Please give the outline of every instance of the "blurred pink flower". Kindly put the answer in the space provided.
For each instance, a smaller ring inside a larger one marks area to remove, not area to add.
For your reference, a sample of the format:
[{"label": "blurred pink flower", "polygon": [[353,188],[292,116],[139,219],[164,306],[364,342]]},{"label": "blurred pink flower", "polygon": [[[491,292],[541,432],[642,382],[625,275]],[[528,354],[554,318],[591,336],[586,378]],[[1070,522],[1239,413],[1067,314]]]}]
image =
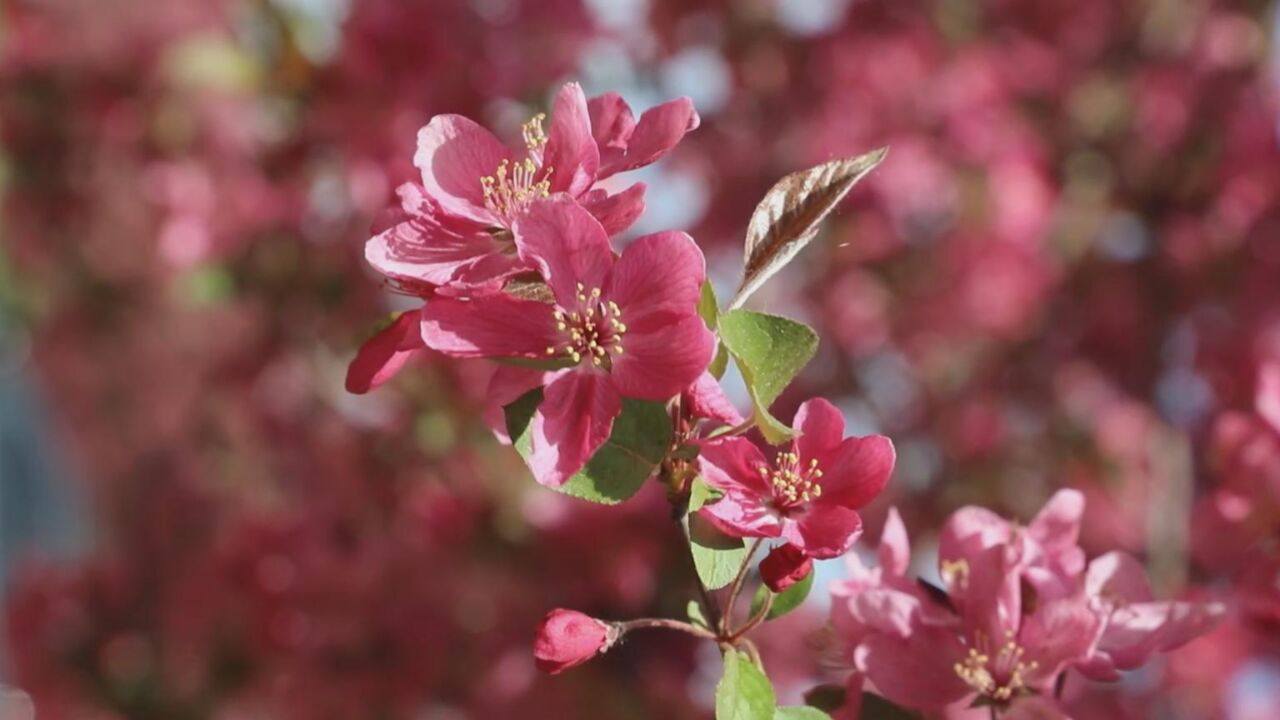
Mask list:
[{"label": "blurred pink flower", "polygon": [[539,669],[550,674],[556,674],[588,661],[597,655],[608,650],[618,638],[619,633],[616,627],[576,611],[556,608],[550,612],[538,627],[534,644],[535,663]]}]

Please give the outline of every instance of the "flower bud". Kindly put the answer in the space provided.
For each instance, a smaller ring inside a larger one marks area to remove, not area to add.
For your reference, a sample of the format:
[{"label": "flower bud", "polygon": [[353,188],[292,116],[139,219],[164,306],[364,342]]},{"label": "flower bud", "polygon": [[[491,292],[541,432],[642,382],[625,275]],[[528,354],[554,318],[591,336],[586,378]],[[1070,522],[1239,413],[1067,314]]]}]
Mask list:
[{"label": "flower bud", "polygon": [[789,543],[774,548],[760,564],[759,569],[765,585],[773,592],[779,593],[805,578],[812,571],[812,559],[799,548]]},{"label": "flower bud", "polygon": [[587,661],[610,648],[619,636],[618,629],[613,625],[573,610],[555,609],[546,616],[538,628],[534,646],[535,663],[539,669],[550,674],[556,674]]}]

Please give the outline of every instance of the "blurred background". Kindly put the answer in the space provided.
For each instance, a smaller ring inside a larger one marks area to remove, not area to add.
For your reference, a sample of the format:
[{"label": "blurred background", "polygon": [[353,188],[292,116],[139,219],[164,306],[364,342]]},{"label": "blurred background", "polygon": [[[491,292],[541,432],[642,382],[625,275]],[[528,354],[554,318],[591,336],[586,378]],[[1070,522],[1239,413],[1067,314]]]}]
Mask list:
[{"label": "blurred background", "polygon": [[[719,663],[715,650],[666,635],[638,636],[599,661],[552,680],[534,672],[531,630],[551,606],[575,607],[602,617],[682,616],[694,575],[658,486],[619,508],[595,508],[538,488],[512,452],[496,444],[477,415],[489,368],[427,356],[373,395],[353,397],[342,390],[346,363],[380,320],[403,305],[363,263],[363,239],[397,184],[411,178],[415,131],[434,113],[464,113],[508,136],[566,80],[581,80],[589,94],[618,89],[637,110],[677,95],[691,95],[704,121],[664,162],[639,174],[649,184],[648,211],[633,232],[688,228],[705,248],[715,284],[726,293],[738,282],[743,230],[756,200],[786,172],[889,144],[889,159],[852,194],[821,238],[752,302],[815,324],[824,339],[817,358],[776,409],[784,419],[808,396],[831,396],[856,432],[890,434],[900,451],[892,487],[865,514],[872,539],[891,504],[902,509],[926,574],[932,537],[950,511],[972,502],[1027,520],[1056,487],[1079,487],[1088,497],[1084,545],[1094,554],[1121,547],[1141,557],[1163,596],[1223,598],[1232,615],[1215,633],[1114,685],[1068,686],[1077,718],[1275,719],[1280,696],[1280,412],[1257,406],[1261,378],[1280,357],[1280,158],[1273,4],[1248,0],[137,0],[0,0],[0,682],[29,692],[42,719],[275,719],[706,718]],[[838,674],[823,644],[824,593],[764,638],[764,655],[785,699]],[[841,562],[827,562],[820,579],[840,577]]]}]

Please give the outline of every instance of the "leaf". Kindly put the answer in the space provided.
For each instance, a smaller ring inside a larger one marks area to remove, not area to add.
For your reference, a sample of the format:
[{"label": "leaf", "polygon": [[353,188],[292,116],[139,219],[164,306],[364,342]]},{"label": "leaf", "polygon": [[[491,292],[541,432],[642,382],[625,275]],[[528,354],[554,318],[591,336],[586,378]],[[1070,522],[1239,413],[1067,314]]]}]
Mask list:
[{"label": "leaf", "polygon": [[748,225],[744,251],[744,276],[741,286],[729,305],[730,310],[741,307],[747,298],[798,254],[815,236],[820,223],[861,179],[881,162],[887,153],[887,147],[860,156],[835,160],[785,176],[769,190],[754,211]]},{"label": "leaf", "polygon": [[[781,592],[774,595],[774,599],[770,609],[765,620],[773,620],[787,614],[801,605],[808,596],[812,588],[814,581],[815,571],[810,571],[803,579],[795,583]],[[767,586],[761,585],[753,597],[750,614],[753,616],[758,613],[766,598],[771,592]]]},{"label": "leaf", "polygon": [[709,280],[704,280],[697,309],[699,314],[708,328],[713,331],[716,329],[720,312],[717,298],[713,288]]},{"label": "leaf", "polygon": [[747,550],[742,539],[729,537],[716,529],[698,514],[692,514],[688,516],[690,547],[698,577],[707,589],[712,590],[721,588],[731,583],[746,559]]},{"label": "leaf", "polygon": [[729,356],[728,350],[723,343],[719,343],[717,347],[717,351],[708,367],[708,372],[717,380],[721,380],[726,372],[728,364]]},{"label": "leaf", "polygon": [[709,629],[710,625],[707,620],[704,614],[700,603],[694,599],[687,602],[686,615],[691,623],[699,627]]},{"label": "leaf", "polygon": [[[664,403],[623,399],[621,414],[615,419],[610,437],[581,470],[556,490],[567,495],[602,504],[616,504],[632,497],[654,473],[664,458],[672,440],[672,429],[669,416]],[[531,441],[531,422],[535,411],[542,398],[541,388],[531,391],[505,408],[508,431],[518,453],[527,460]]]},{"label": "leaf", "polygon": [[707,485],[700,475],[692,481],[690,488],[690,497],[688,511],[690,514],[695,513],[706,504],[723,496],[723,493]]},{"label": "leaf", "polygon": [[746,656],[731,648],[724,654],[724,673],[716,689],[715,704],[715,720],[772,720],[775,712],[775,693],[765,674]]},{"label": "leaf", "polygon": [[737,363],[753,400],[756,422],[765,438],[772,444],[778,444],[793,436],[792,431],[769,413],[767,409],[817,351],[818,339],[816,333],[806,325],[787,318],[739,309],[725,313],[720,319],[720,337]]},{"label": "leaf", "polygon": [[830,715],[823,711],[812,707],[802,706],[778,707],[773,718],[776,720],[831,720]]},{"label": "leaf", "polygon": [[919,720],[920,716],[895,704],[876,694],[863,691],[860,720]]}]

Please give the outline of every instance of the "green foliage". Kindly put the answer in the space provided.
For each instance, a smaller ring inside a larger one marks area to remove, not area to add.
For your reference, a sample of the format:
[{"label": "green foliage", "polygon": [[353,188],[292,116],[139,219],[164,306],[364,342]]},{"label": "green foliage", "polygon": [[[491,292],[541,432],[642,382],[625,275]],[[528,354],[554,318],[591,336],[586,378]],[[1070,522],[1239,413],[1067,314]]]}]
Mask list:
[{"label": "green foliage", "polygon": [[747,550],[742,539],[729,537],[720,532],[699,515],[692,514],[688,516],[689,527],[690,547],[698,577],[706,588],[714,590],[726,586],[733,580],[746,558]]},{"label": "green foliage", "polygon": [[730,648],[724,655],[724,673],[716,689],[715,704],[715,720],[773,720],[775,712],[775,693],[767,677],[747,656]]},{"label": "green foliage", "polygon": [[817,349],[818,335],[805,324],[787,318],[744,310],[733,310],[720,317],[720,336],[741,371],[753,401],[756,423],[769,443],[780,444],[793,436],[792,431],[768,413],[768,408],[813,356]]},{"label": "green foliage", "polygon": [[[611,436],[582,469],[556,490],[571,496],[602,504],[616,504],[632,497],[658,468],[670,446],[673,434],[670,418],[663,403],[624,399],[621,413],[615,420]],[[505,408],[508,431],[519,454],[527,460],[530,450],[532,417],[542,398],[542,390],[536,388]]]},{"label": "green foliage", "polygon": [[[813,586],[815,573],[811,571],[806,577],[781,592],[774,595],[774,600],[765,619],[772,620],[783,616],[800,606],[808,596]],[[762,585],[754,595],[751,607],[751,615],[754,616],[763,606],[765,600],[771,593],[768,587]]]}]

